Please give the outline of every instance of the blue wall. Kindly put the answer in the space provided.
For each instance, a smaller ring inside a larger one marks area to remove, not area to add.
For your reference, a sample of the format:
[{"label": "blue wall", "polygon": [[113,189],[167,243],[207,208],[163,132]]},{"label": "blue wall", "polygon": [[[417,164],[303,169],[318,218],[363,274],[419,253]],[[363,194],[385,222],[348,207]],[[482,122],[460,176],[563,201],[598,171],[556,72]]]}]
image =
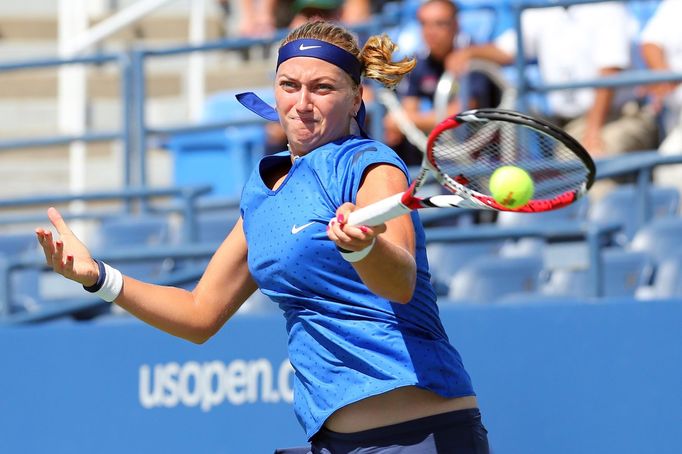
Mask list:
[{"label": "blue wall", "polygon": [[[290,380],[283,318],[278,315],[237,316],[213,339],[201,347],[174,338],[138,322],[62,323],[0,330],[0,452],[16,453],[147,452],[182,453],[271,453],[275,447],[301,444],[304,438],[290,406]],[[595,304],[575,302],[496,306],[442,306],[442,318],[454,344],[458,347],[473,378],[495,454],[682,453],[682,302],[639,303],[615,301]]]}]

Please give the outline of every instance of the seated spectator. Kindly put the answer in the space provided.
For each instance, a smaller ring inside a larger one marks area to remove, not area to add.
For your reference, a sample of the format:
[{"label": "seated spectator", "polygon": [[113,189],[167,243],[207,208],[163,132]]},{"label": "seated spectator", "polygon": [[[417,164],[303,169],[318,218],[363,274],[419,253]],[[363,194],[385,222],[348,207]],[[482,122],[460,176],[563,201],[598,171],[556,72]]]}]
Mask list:
[{"label": "seated spectator", "polygon": [[[565,83],[613,75],[631,66],[629,27],[627,11],[622,3],[609,2],[603,3],[532,9],[525,10],[522,15],[523,42],[526,60],[536,60],[544,83]],[[596,89],[587,88],[548,92],[547,97],[552,121],[565,129],[579,140],[594,157],[602,157],[629,151],[649,149],[656,145],[657,135],[655,118],[646,109],[640,109],[632,88],[617,89],[603,88]],[[516,58],[517,42],[517,31],[509,29],[497,38],[493,44],[472,47],[462,54],[459,65],[472,58],[488,59],[502,65],[512,64]]]},{"label": "seated spectator", "polygon": [[[641,35],[641,44],[642,54],[645,64],[653,70],[682,72],[682,34],[679,30],[679,20],[682,16],[682,2],[678,0],[664,0],[646,25]],[[682,84],[678,82],[663,82],[648,87],[654,111],[662,115],[663,130],[666,134],[659,148],[661,154],[682,154]],[[677,187],[682,193],[682,169],[678,166],[666,166],[656,170],[655,177],[658,184]]]},{"label": "seated spectator", "polygon": [[[469,40],[459,32],[459,27],[457,18],[458,12],[457,6],[449,0],[427,0],[418,9],[417,16],[421,26],[422,37],[426,46],[426,54],[417,57],[417,65],[414,71],[407,76],[406,83],[399,86],[398,93],[401,97],[401,103],[408,116],[417,127],[425,132],[430,132],[440,120],[433,109],[433,102],[438,81],[449,66],[449,61],[469,46]],[[453,99],[448,107],[448,114],[454,114],[468,108],[489,107],[495,104],[494,98],[499,98],[498,89],[481,73],[471,73],[468,82],[470,88],[469,105],[461,106],[458,98]],[[418,165],[421,161],[421,152],[408,142],[399,130],[390,115],[386,115],[384,140],[410,165]]]}]

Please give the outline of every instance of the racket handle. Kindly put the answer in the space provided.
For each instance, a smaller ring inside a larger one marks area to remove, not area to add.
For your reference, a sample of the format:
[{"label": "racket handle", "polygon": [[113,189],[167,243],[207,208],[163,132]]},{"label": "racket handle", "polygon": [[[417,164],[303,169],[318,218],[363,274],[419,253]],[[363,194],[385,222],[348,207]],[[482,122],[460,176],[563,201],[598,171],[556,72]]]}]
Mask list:
[{"label": "racket handle", "polygon": [[361,208],[350,213],[348,221],[348,224],[354,226],[361,225],[374,226],[379,225],[389,220],[413,211],[401,202],[404,193],[400,193]]}]

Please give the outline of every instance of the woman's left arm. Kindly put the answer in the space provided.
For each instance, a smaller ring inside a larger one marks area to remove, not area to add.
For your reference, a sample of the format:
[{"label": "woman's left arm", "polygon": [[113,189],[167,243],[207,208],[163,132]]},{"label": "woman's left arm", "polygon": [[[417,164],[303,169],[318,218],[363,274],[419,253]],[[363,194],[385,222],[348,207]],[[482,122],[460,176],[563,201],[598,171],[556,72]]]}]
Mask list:
[{"label": "woman's left arm", "polygon": [[351,226],[346,224],[349,214],[358,207],[365,206],[392,195],[403,192],[407,189],[407,180],[405,174],[397,167],[386,164],[377,164],[369,168],[365,173],[356,198],[357,205],[346,203],[340,206],[336,212],[337,216],[329,225],[328,235],[340,248],[350,251],[360,251],[370,246],[374,240],[374,245],[367,256],[352,264],[362,280],[371,291],[394,302],[406,303],[411,300],[414,292],[416,279],[415,244],[415,232],[410,215],[404,215],[377,226]]}]

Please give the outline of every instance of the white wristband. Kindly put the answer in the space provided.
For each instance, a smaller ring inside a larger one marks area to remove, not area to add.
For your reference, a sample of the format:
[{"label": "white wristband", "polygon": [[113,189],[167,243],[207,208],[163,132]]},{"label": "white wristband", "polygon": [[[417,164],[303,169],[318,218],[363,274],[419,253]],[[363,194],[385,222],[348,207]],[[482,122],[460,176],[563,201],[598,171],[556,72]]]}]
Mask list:
[{"label": "white wristband", "polygon": [[123,286],[123,276],[121,272],[105,263],[98,260],[95,260],[98,265],[99,271],[99,277],[97,282],[94,286],[88,287],[83,286],[86,291],[93,293],[107,302],[113,302],[119,295]]},{"label": "white wristband", "polygon": [[365,248],[359,251],[348,251],[337,246],[339,252],[344,259],[349,262],[357,262],[363,259],[370,253],[376,242],[376,238],[372,238],[372,243]]}]

